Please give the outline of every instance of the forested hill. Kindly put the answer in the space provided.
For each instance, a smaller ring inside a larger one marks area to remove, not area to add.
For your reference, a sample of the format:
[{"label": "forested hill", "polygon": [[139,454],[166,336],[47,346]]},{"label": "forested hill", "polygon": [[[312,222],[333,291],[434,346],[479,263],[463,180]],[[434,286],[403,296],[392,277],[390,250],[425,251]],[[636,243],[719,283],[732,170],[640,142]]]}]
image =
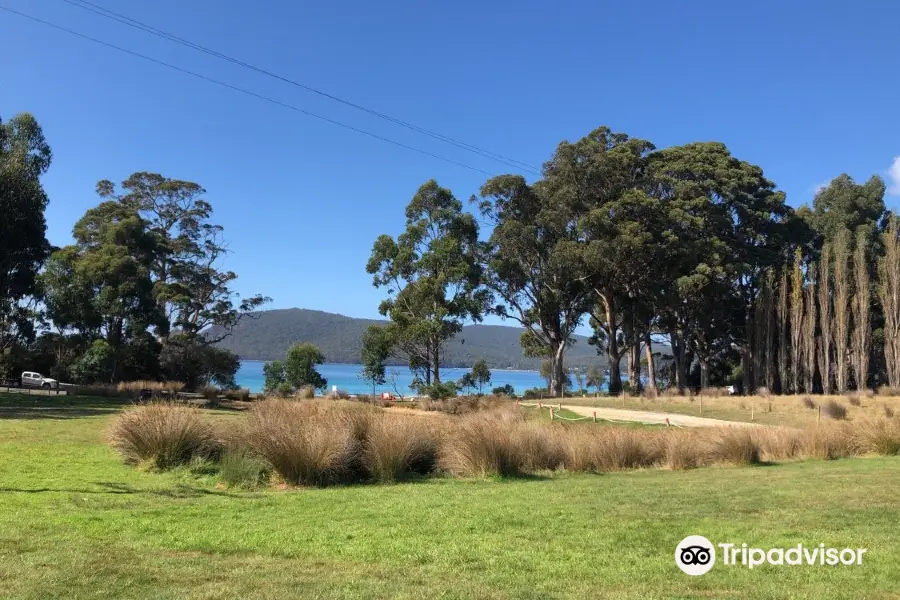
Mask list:
[{"label": "forested hill", "polygon": [[[242,359],[271,360],[282,358],[290,345],[296,342],[310,342],[320,347],[328,362],[356,363],[360,361],[361,342],[363,333],[368,326],[382,321],[352,318],[337,314],[305,309],[283,309],[259,312],[254,318],[244,319],[231,335],[218,345],[236,352]],[[519,340],[523,328],[488,325],[472,325],[464,328],[458,336],[447,343],[445,366],[466,367],[483,357],[491,368],[538,369],[540,360],[523,356]],[[586,366],[590,364],[605,364],[605,359],[597,354],[595,347],[588,345],[587,338],[579,336],[567,353],[566,366]]]}]

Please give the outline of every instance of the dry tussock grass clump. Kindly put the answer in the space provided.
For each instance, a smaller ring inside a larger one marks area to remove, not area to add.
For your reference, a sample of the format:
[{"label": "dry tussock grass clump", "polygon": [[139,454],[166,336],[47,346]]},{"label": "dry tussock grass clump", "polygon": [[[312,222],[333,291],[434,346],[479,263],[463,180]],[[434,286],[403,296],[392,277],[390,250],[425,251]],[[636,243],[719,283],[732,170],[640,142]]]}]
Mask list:
[{"label": "dry tussock grass clump", "polygon": [[666,455],[666,443],[662,432],[627,428],[613,427],[598,428],[582,426],[568,430],[563,443],[566,457],[565,468],[571,471],[599,472],[624,470],[650,467],[663,462]]},{"label": "dry tussock grass clump", "polygon": [[[395,482],[411,474],[426,475],[436,470],[441,443],[441,436],[434,423],[423,418],[413,417],[393,416],[382,413],[370,416],[364,420],[357,420],[356,435],[361,437],[362,463],[370,478],[380,482]],[[365,422],[365,430],[360,426]]]},{"label": "dry tussock grass clump", "polygon": [[804,444],[803,457],[825,460],[831,460],[850,456],[854,454],[851,443],[851,437],[848,433],[848,426],[835,424],[817,427],[813,426],[804,431],[803,440]]},{"label": "dry tussock grass clump", "polygon": [[212,458],[222,449],[214,429],[198,408],[168,403],[151,403],[124,411],[115,420],[110,432],[110,443],[129,463],[149,463],[153,468],[166,469],[187,463],[196,458]]},{"label": "dry tussock grass clump", "polygon": [[354,465],[358,463],[359,445],[352,429],[347,423],[323,410],[315,403],[300,403],[282,399],[268,399],[253,405],[249,412],[244,439],[249,448],[256,454],[266,460],[287,483],[321,486],[348,479],[352,473]]},{"label": "dry tussock grass clump", "polygon": [[442,412],[453,415],[464,415],[478,412],[494,410],[510,404],[508,399],[502,397],[492,396],[460,396],[439,400],[426,400],[421,403],[420,408],[427,411],[433,411]]},{"label": "dry tussock grass clump", "polygon": [[119,382],[115,389],[120,392],[127,392],[138,393],[142,390],[147,389],[157,392],[168,392],[173,393],[182,391],[186,385],[182,382],[172,381],[134,380],[136,381]]},{"label": "dry tussock grass clump", "polygon": [[441,464],[453,474],[467,476],[514,476],[524,473],[527,461],[517,435],[521,422],[506,418],[491,418],[495,416],[473,415],[458,422],[452,429],[441,456]]},{"label": "dry tussock grass clump", "polygon": [[295,397],[299,399],[311,399],[315,398],[315,389],[312,385],[307,385],[302,387],[295,392]]},{"label": "dry tussock grass clump", "polygon": [[803,431],[789,428],[778,427],[754,430],[753,434],[760,447],[761,458],[767,461],[790,460],[802,457],[804,453],[806,445]]},{"label": "dry tussock grass clump", "polygon": [[887,386],[882,386],[877,389],[878,396],[887,397],[900,397],[900,388],[898,388]]},{"label": "dry tussock grass clump", "polygon": [[876,454],[886,456],[894,456],[900,454],[900,421],[893,419],[879,419],[863,421],[854,424],[851,430],[850,446],[855,453],[862,454]]},{"label": "dry tussock grass clump", "polygon": [[750,427],[723,427],[715,429],[712,433],[708,449],[712,462],[736,465],[753,465],[761,462],[761,446]]},{"label": "dry tussock grass clump", "polygon": [[694,468],[708,464],[708,454],[706,450],[704,441],[696,432],[679,430],[670,432],[664,437],[665,451],[665,466],[673,470],[684,470]]},{"label": "dry tussock grass clump", "polygon": [[861,407],[861,402],[858,392],[851,392],[848,396],[848,401],[850,405],[857,407]]},{"label": "dry tussock grass clump", "polygon": [[802,400],[804,406],[809,409],[816,409],[817,406],[815,402],[808,396],[804,396]]},{"label": "dry tussock grass clump", "polygon": [[828,400],[830,401],[823,405],[822,410],[825,415],[832,419],[838,420],[842,420],[846,419],[847,413],[847,408],[835,400]]}]

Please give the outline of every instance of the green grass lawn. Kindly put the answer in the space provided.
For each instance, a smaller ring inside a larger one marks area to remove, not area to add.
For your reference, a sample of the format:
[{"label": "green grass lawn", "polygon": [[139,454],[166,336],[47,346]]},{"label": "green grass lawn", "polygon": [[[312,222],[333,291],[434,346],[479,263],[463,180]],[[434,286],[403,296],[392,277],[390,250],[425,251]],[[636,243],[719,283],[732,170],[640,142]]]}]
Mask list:
[{"label": "green grass lawn", "polygon": [[[681,472],[649,471],[602,475],[565,475],[513,480],[433,480],[389,486],[358,486],[300,490],[245,492],[222,489],[214,472],[186,469],[159,475],[126,467],[102,441],[116,405],[113,401],[71,399],[56,411],[40,411],[0,397],[0,598],[380,598],[900,598],[900,501],[900,459],[873,458],[749,468],[712,468]],[[709,574],[692,579],[674,567],[674,546],[688,534],[763,547],[822,544],[869,548],[861,567],[764,567],[752,570],[717,565]],[[222,412],[223,423],[236,417]]]}]

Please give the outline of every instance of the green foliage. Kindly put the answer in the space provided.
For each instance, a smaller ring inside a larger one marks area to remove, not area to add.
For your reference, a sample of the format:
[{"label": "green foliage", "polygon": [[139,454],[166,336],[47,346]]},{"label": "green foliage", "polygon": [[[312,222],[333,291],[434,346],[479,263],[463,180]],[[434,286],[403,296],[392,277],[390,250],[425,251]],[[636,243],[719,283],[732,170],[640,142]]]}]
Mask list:
[{"label": "green foliage", "polygon": [[28,113],[22,113],[4,123],[0,120],[0,305],[0,358],[7,353],[7,357],[0,359],[0,375],[4,374],[4,364],[15,346],[32,341],[34,334],[34,302],[25,302],[36,292],[36,276],[51,247],[45,237],[46,225],[44,212],[49,201],[39,179],[49,168],[52,156],[51,150],[36,119]]},{"label": "green foliage", "polygon": [[284,361],[284,371],[285,381],[295,389],[309,385],[316,389],[321,389],[327,387],[327,380],[318,373],[316,367],[324,362],[324,356],[318,348],[308,343],[299,343],[293,345],[288,351]]},{"label": "green foliage", "polygon": [[279,360],[276,360],[271,362],[264,364],[263,369],[265,380],[264,388],[266,392],[272,392],[278,390],[283,385],[287,385],[283,362]]},{"label": "green foliage", "polygon": [[110,382],[112,378],[112,371],[115,358],[115,349],[104,340],[100,339],[94,341],[86,352],[72,365],[72,374],[76,383],[83,383],[88,384],[102,382]]},{"label": "green foliage", "polygon": [[473,383],[478,389],[480,394],[482,393],[483,387],[489,385],[491,381],[491,373],[489,367],[484,359],[479,359],[472,367],[471,375]]},{"label": "green foliage", "polygon": [[231,449],[224,452],[219,463],[219,477],[230,487],[249,489],[256,489],[265,484],[270,474],[270,467],[261,459],[245,451],[238,449]]},{"label": "green foliage", "polygon": [[515,390],[511,384],[506,384],[500,387],[496,387],[492,389],[492,395],[500,395],[507,396],[513,399],[516,395]]},{"label": "green foliage", "polygon": [[397,351],[406,356],[411,370],[422,374],[426,385],[439,383],[444,343],[462,330],[464,320],[479,321],[489,302],[489,294],[481,285],[481,268],[478,261],[478,224],[473,215],[462,212],[462,203],[432,179],[421,186],[406,208],[406,229],[395,239],[383,234],[375,242],[366,269],[373,277],[374,286],[387,288],[388,298],[381,303],[378,311],[390,319],[387,329]]},{"label": "green foliage", "polygon": [[600,365],[593,364],[589,367],[587,371],[586,385],[589,387],[594,387],[599,392],[605,383],[606,378],[604,370]]},{"label": "green foliage", "polygon": [[170,336],[163,346],[160,359],[162,373],[166,379],[184,382],[187,389],[194,390],[209,384],[214,384],[224,388],[236,388],[235,376],[240,366],[240,360],[235,354],[227,350],[199,343],[196,337],[183,334]]},{"label": "green foliage", "polygon": [[439,400],[452,397],[456,395],[459,389],[459,385],[453,381],[445,381],[429,385],[425,384],[416,386],[417,393],[421,395],[426,395],[433,400]]},{"label": "green foliage", "polygon": [[363,335],[361,359],[363,367],[361,371],[361,378],[371,383],[374,396],[377,385],[383,385],[386,380],[386,369],[385,364],[391,353],[393,346],[393,342],[386,327],[370,326]]}]

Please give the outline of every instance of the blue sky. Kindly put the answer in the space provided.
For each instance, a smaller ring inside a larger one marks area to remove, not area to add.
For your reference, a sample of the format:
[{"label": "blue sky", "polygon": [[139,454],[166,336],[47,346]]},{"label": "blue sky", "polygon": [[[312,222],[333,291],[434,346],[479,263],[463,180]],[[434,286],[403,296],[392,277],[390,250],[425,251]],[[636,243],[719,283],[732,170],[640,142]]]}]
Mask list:
[{"label": "blue sky", "polygon": [[[738,157],[761,165],[795,206],[810,201],[815,187],[844,171],[859,179],[888,172],[900,152],[900,83],[898,77],[900,3],[888,2],[476,2],[322,2],[208,0],[176,1],[92,0],[97,4],[330,93],[529,164],[541,164],[561,139],[577,139],[602,123],[662,147],[701,140],[722,140]],[[273,296],[273,307],[306,307],[374,318],[382,293],[372,287],[364,266],[376,235],[401,231],[404,207],[420,184],[433,177],[465,201],[487,176],[405,150],[138,59],[0,11],[0,35],[6,49],[0,62],[0,117],[29,110],[39,119],[56,155],[44,182],[51,199],[47,215],[51,242],[68,243],[72,224],[97,201],[93,185],[100,179],[122,180],[135,171],[153,171],[203,184],[230,241],[228,267],[239,273],[238,291]],[[98,17],[58,0],[0,0],[6,6],[492,173],[510,172],[508,167],[427,138],[329,100]],[[900,189],[900,160],[892,183]]]}]

